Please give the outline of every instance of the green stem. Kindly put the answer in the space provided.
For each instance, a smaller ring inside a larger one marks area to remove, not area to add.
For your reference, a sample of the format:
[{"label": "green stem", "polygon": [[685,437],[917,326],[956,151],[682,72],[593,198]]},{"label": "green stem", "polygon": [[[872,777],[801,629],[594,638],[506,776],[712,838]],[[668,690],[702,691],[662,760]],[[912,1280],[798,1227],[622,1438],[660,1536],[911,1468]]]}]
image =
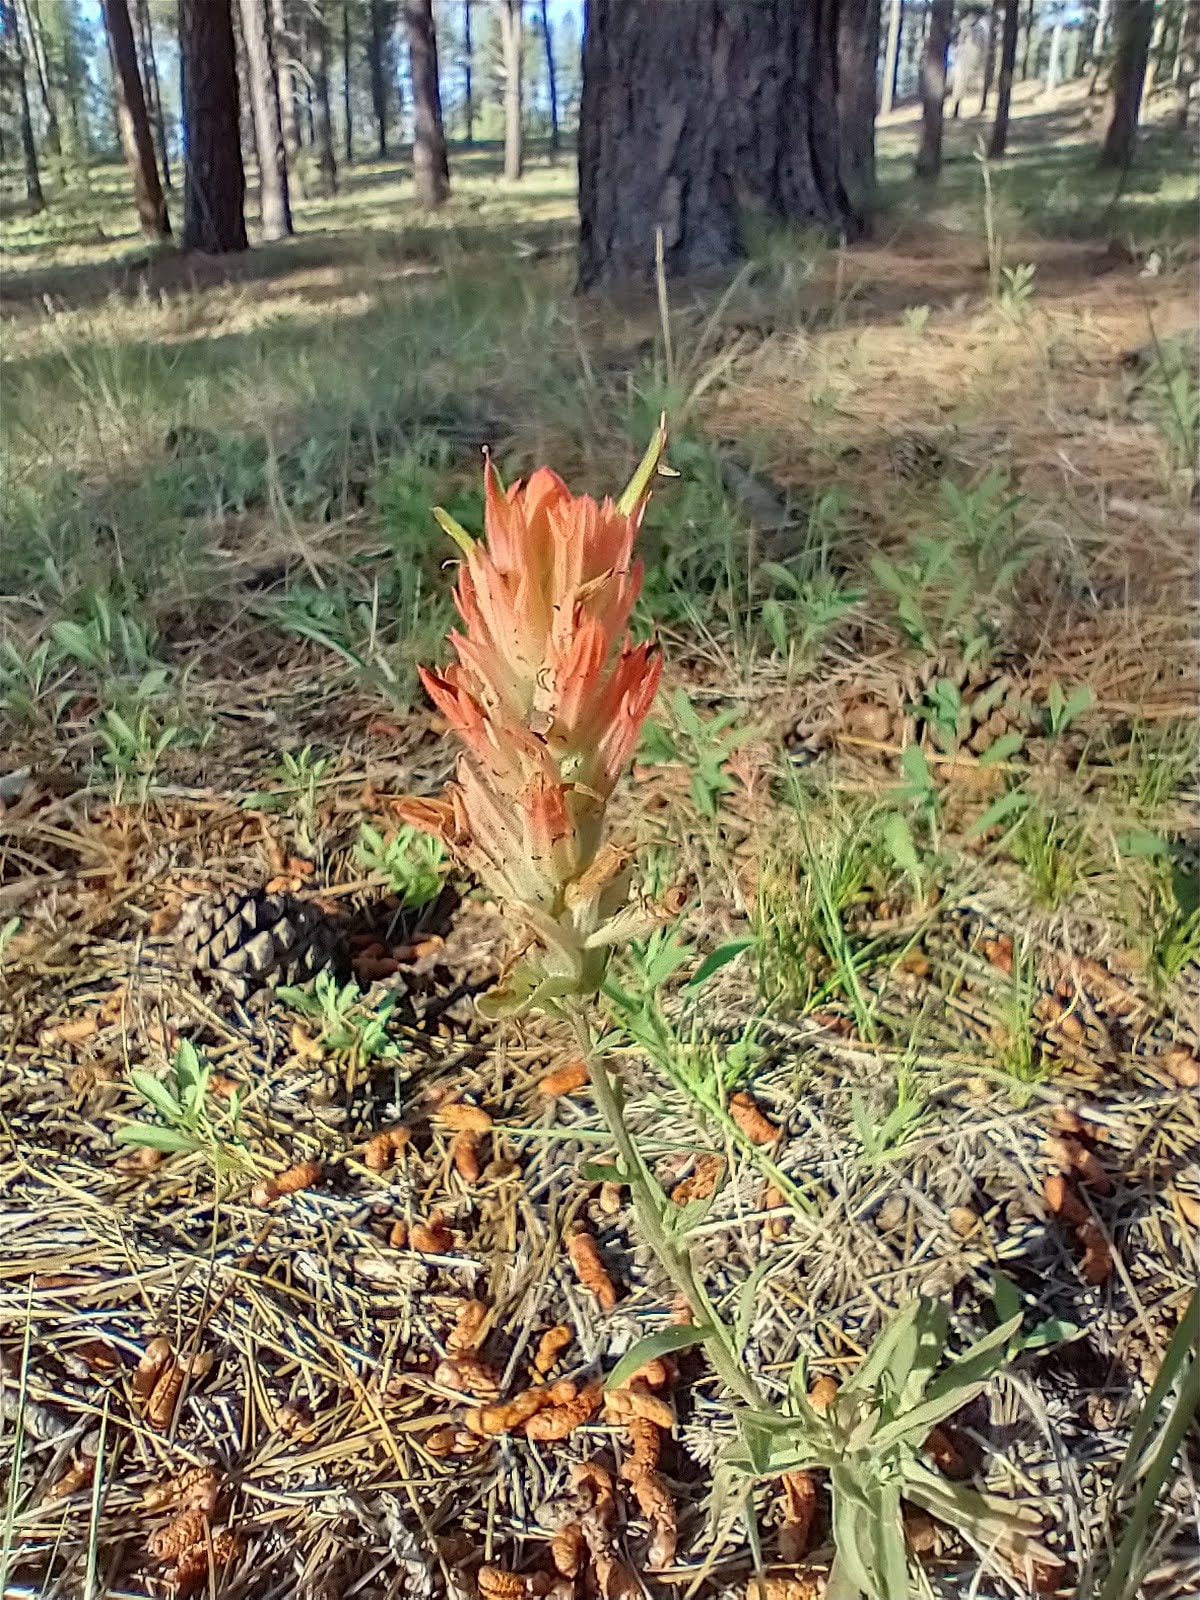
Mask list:
[{"label": "green stem", "polygon": [[736,1354],[735,1339],[696,1279],[687,1253],[670,1236],[663,1222],[655,1185],[646,1168],[627,1125],[618,1092],[613,1085],[603,1055],[596,1050],[587,1016],[579,1009],[572,1012],[571,1020],[585,1060],[597,1104],[616,1145],[623,1174],[628,1183],[639,1230],[677,1290],[685,1297],[698,1327],[707,1329],[703,1342],[716,1371],[726,1387],[751,1409],[763,1409],[763,1398]]}]

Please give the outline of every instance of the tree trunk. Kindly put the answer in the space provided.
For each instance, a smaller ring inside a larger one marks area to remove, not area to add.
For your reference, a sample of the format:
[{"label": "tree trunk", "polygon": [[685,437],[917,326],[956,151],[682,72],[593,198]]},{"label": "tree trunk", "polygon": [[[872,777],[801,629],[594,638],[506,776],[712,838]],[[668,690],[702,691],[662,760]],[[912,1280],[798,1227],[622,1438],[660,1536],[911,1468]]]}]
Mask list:
[{"label": "tree trunk", "polygon": [[1052,28],[1045,89],[1047,93],[1052,93],[1058,86],[1061,79],[1061,67],[1062,45],[1064,29],[1061,21],[1056,19]]},{"label": "tree trunk", "polygon": [[1000,51],[1000,67],[996,111],[988,148],[988,158],[997,159],[1005,155],[1019,28],[1019,0],[1004,0],[1003,30]]},{"label": "tree trunk", "polygon": [[297,158],[302,144],[295,76],[292,63],[297,53],[296,42],[288,27],[284,0],[270,0],[273,55],[276,66],[277,87],[286,163],[294,173],[297,169]]},{"label": "tree trunk", "polygon": [[18,104],[27,207],[30,212],[39,212],[44,209],[45,201],[41,183],[28,96],[23,39],[14,0],[0,0],[0,40],[6,56],[11,49],[11,60],[6,63],[14,81]]},{"label": "tree trunk", "polygon": [[288,236],[293,232],[288,187],[288,169],[283,135],[278,83],[266,0],[239,0],[248,67],[248,87],[253,117],[254,141],[259,172],[260,208],[263,239],[271,242]]},{"label": "tree trunk", "polygon": [[1153,91],[1164,62],[1166,36],[1168,25],[1172,18],[1172,8],[1164,3],[1157,8],[1149,48],[1147,69],[1143,91],[1143,99],[1148,100]]},{"label": "tree trunk", "polygon": [[652,279],[655,271],[655,232],[662,229],[665,267],[672,275],[727,266],[741,255],[741,216],[747,203],[781,220],[823,224],[841,233],[856,234],[861,226],[840,178],[837,94],[838,6],[835,0],[714,0],[666,5],[659,0],[591,0],[583,47],[583,82],[579,132],[580,288]]},{"label": "tree trunk", "polygon": [[994,79],[996,58],[998,8],[993,2],[988,15],[988,25],[983,67],[983,77],[979,110],[979,115],[985,115]]},{"label": "tree trunk", "polygon": [[935,177],[941,170],[944,114],[948,54],[953,18],[953,0],[931,0],[929,29],[921,64],[922,129],[920,145],[915,162],[916,173],[922,177]]},{"label": "tree trunk", "polygon": [[336,192],[337,180],[329,81],[329,37],[324,8],[328,0],[317,0],[313,13],[311,38],[316,115],[316,146],[318,154],[319,193],[327,195]]},{"label": "tree trunk", "polygon": [[247,249],[244,215],[245,182],[239,135],[238,89],[230,0],[179,0],[180,41],[185,163],[183,247],[213,254]]},{"label": "tree trunk", "polygon": [[1173,73],[1175,95],[1173,122],[1176,129],[1181,132],[1186,130],[1189,119],[1191,98],[1200,65],[1200,0],[1186,0],[1180,23],[1179,41],[1177,45],[1175,63],[1178,70]]},{"label": "tree trunk", "polygon": [[472,0],[463,0],[463,51],[464,85],[465,140],[468,146],[473,144],[474,114],[472,71]]},{"label": "tree trunk", "polygon": [[24,0],[24,14],[21,20],[28,38],[46,122],[46,145],[52,154],[61,155],[62,148],[57,114],[50,88],[50,71],[40,24],[40,14],[33,9],[28,0]]},{"label": "tree trunk", "polygon": [[1092,79],[1088,91],[1089,99],[1097,94],[1103,70],[1112,24],[1113,0],[1099,0],[1099,5],[1095,38],[1095,61]]},{"label": "tree trunk", "polygon": [[856,212],[866,212],[873,196],[875,183],[875,130],[880,19],[880,0],[840,0],[837,10],[837,91],[841,180]]},{"label": "tree trunk", "polygon": [[418,202],[428,208],[436,208],[446,200],[449,192],[449,170],[442,120],[436,33],[431,0],[403,0],[403,15],[409,50],[414,119],[413,168]]},{"label": "tree trunk", "polygon": [[169,155],[159,79],[153,40],[153,34],[148,0],[138,0],[137,9],[138,28],[143,80],[146,88],[147,107],[156,137],[164,187],[170,187],[171,181]]},{"label": "tree trunk", "polygon": [[891,111],[895,102],[900,55],[900,47],[903,25],[903,0],[890,0],[889,20],[882,88],[881,113],[886,114]]},{"label": "tree trunk", "polygon": [[342,0],[343,91],[344,151],[344,159],[347,166],[353,163],[353,130],[351,92],[351,40],[349,0]]},{"label": "tree trunk", "polygon": [[139,69],[135,39],[126,0],[102,0],[102,12],[110,48],[113,71],[113,91],[116,103],[121,145],[134,187],[135,203],[142,230],[148,237],[161,240],[169,237],[171,232],[159,176]]},{"label": "tree trunk", "polygon": [[369,21],[370,29],[367,46],[372,104],[377,127],[378,151],[379,159],[387,159],[387,82],[384,65],[385,39],[385,20],[382,0],[370,0],[369,11]]},{"label": "tree trunk", "polygon": [[500,19],[505,79],[504,90],[505,127],[503,172],[506,180],[513,181],[520,179],[523,168],[522,123],[523,0],[500,0]]},{"label": "tree trunk", "polygon": [[1027,80],[1030,74],[1030,58],[1034,29],[1036,0],[1028,0],[1025,25],[1020,74],[1022,82]]},{"label": "tree trunk", "polygon": [[1089,4],[1083,16],[1081,23],[1079,45],[1076,56],[1073,76],[1077,78],[1082,77],[1092,59],[1095,46],[1098,13],[1095,4]]},{"label": "tree trunk", "polygon": [[541,0],[541,27],[547,72],[550,116],[550,150],[556,154],[560,146],[560,137],[556,70],[550,21],[549,21],[547,0]]},{"label": "tree trunk", "polygon": [[1133,157],[1155,0],[1119,0],[1115,8],[1115,45],[1107,107],[1106,129],[1099,159],[1102,167],[1125,168]]}]

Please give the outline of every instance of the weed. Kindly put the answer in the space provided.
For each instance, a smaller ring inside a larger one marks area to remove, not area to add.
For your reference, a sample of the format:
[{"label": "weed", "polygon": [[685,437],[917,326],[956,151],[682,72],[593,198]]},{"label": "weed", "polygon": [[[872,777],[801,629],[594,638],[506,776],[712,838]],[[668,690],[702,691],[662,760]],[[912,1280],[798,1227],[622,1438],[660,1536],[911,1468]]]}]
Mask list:
[{"label": "weed", "polygon": [[1200,392],[1192,366],[1189,347],[1175,342],[1161,343],[1155,338],[1155,360],[1145,381],[1145,390],[1151,401],[1156,422],[1166,443],[1172,472],[1182,474],[1190,487],[1196,482],[1197,460],[1200,455]]},{"label": "weed", "polygon": [[398,895],[406,908],[418,909],[436,898],[443,884],[450,863],[443,841],[406,824],[387,838],[366,822],[360,825],[359,839],[356,848],[356,861],[367,870],[384,875],[390,892]]},{"label": "weed", "polygon": [[202,1064],[192,1043],[181,1039],[165,1081],[142,1069],[130,1070],[130,1083],[137,1093],[161,1118],[161,1124],[123,1123],[113,1135],[117,1143],[153,1149],[168,1154],[197,1154],[205,1157],[219,1188],[229,1176],[248,1173],[254,1166],[239,1132],[240,1100],[236,1092],[222,1105],[211,1091],[212,1068]]},{"label": "weed", "polygon": [[761,615],[763,627],[776,654],[786,661],[789,671],[808,666],[817,658],[828,634],[863,598],[862,591],[845,587],[829,573],[806,579],[799,578],[786,568],[774,563],[764,563],[759,571],[762,576],[773,578],[784,591],[784,598],[771,596],[762,602]]},{"label": "weed", "polygon": [[319,790],[330,780],[336,765],[335,758],[314,754],[312,745],[305,745],[298,754],[283,752],[278,764],[267,776],[272,789],[252,791],[243,798],[243,808],[250,810],[287,813],[295,824],[299,846],[309,852],[315,851],[319,822]]},{"label": "weed", "polygon": [[1058,739],[1077,719],[1091,708],[1095,699],[1094,692],[1088,684],[1080,684],[1068,693],[1057,679],[1051,683],[1047,694],[1046,715],[1046,730],[1052,739]]},{"label": "weed", "polygon": [[879,1118],[870,1110],[864,1097],[858,1092],[852,1093],[851,1104],[853,1121],[867,1165],[880,1165],[902,1154],[907,1143],[928,1119],[926,1101],[909,1067],[898,1070],[892,1103]]},{"label": "weed", "polygon": [[1021,263],[1013,267],[1002,267],[996,302],[1000,311],[1012,321],[1021,321],[1028,315],[1033,302],[1036,267],[1033,263]]},{"label": "weed", "polygon": [[681,687],[670,698],[671,725],[651,719],[646,722],[639,756],[644,763],[650,765],[682,761],[690,771],[690,791],[693,802],[702,816],[713,820],[717,815],[721,798],[733,785],[725,767],[731,755],[753,735],[751,731],[733,726],[742,720],[740,712],[731,710],[702,719]]},{"label": "weed", "polygon": [[389,1026],[397,1000],[395,993],[388,993],[377,1007],[367,1007],[356,982],[339,983],[327,970],[316,977],[311,991],[286,986],[279,990],[280,997],[302,1015],[317,1022],[320,1027],[318,1042],[326,1051],[347,1056],[353,1069],[360,1069],[378,1061],[394,1061],[403,1054],[403,1045],[389,1033]]},{"label": "weed", "polygon": [[902,324],[906,331],[916,336],[922,335],[927,325],[931,314],[931,309],[927,304],[906,307],[902,315]]},{"label": "weed", "polygon": [[1057,910],[1083,880],[1088,850],[1087,832],[1082,822],[1070,820],[1036,803],[1030,803],[1013,832],[1010,843],[1011,854],[1025,869],[1035,904],[1048,911]]},{"label": "weed", "polygon": [[1042,1081],[1046,1073],[1044,1056],[1038,1041],[1036,1006],[1041,993],[1032,961],[1022,954],[1015,957],[1011,979],[1001,1002],[998,1024],[992,1030],[991,1040],[997,1065],[1015,1084],[1025,1088]]},{"label": "weed", "polygon": [[1200,732],[1192,722],[1178,722],[1162,727],[1149,723],[1136,723],[1131,730],[1123,759],[1114,763],[1114,786],[1118,797],[1139,816],[1148,820],[1156,817],[1195,771],[1200,747]]},{"label": "weed", "polygon": [[147,704],[135,704],[124,709],[108,706],[100,713],[96,729],[101,745],[100,768],[111,784],[114,798],[119,804],[128,788],[140,803],[145,801],[154,782],[162,756],[180,738],[181,730],[177,724],[162,720]]},{"label": "weed", "polygon": [[1165,860],[1154,869],[1143,903],[1142,915],[1134,931],[1135,943],[1139,949],[1152,987],[1159,995],[1165,994],[1191,964],[1200,961],[1200,907],[1188,891],[1190,887],[1182,871],[1173,871]]}]

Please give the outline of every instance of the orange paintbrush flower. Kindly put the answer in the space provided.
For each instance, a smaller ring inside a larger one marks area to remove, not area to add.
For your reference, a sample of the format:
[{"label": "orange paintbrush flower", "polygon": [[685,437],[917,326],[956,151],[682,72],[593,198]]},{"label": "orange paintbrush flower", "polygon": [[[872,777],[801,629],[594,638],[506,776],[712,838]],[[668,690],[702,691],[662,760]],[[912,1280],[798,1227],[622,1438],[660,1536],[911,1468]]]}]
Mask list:
[{"label": "orange paintbrush flower", "polygon": [[443,671],[420,669],[426,690],[466,748],[446,802],[412,802],[406,811],[413,822],[437,832],[501,899],[522,915],[537,944],[519,981],[528,995],[541,984],[543,998],[594,989],[602,978],[607,951],[625,923],[611,921],[627,900],[624,857],[603,843],[605,805],[634,750],[656,692],[663,663],[656,642],[634,644],[627,628],[642,582],[642,565],[632,557],[651,478],[660,462],[666,436],[661,427],[631,484],[619,502],[572,495],[558,475],[544,468],[504,491],[489,459],[485,468],[485,543],[477,543],[442,515],[441,519],[465,552],[454,599],[464,627],[449,634],[458,660]]}]

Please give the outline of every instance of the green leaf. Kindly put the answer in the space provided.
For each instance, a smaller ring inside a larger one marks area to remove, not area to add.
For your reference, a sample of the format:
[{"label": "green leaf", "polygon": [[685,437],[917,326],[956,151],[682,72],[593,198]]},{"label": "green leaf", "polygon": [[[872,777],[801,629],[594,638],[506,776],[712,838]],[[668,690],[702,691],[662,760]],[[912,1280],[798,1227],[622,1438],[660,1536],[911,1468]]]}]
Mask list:
[{"label": "green leaf", "polygon": [[166,1153],[190,1153],[198,1149],[198,1141],[193,1137],[175,1128],[165,1128],[149,1124],[129,1123],[120,1125],[114,1132],[114,1142],[123,1145],[133,1145],[160,1150]]},{"label": "green leaf", "polygon": [[976,839],[1015,813],[1023,812],[1029,805],[1029,798],[1021,789],[1013,789],[997,797],[973,823],[967,833],[967,839]]},{"label": "green leaf", "polygon": [[1122,855],[1143,858],[1151,858],[1166,857],[1170,855],[1170,847],[1161,837],[1147,830],[1136,829],[1124,832],[1117,837],[1118,849]]},{"label": "green leaf", "polygon": [[987,767],[1006,762],[1022,748],[1025,737],[1018,731],[1012,730],[995,741],[979,758],[978,766]]},{"label": "green leaf", "polygon": [[912,785],[920,792],[930,792],[933,788],[933,777],[926,758],[920,746],[916,744],[909,744],[901,753],[901,766]]},{"label": "green leaf", "polygon": [[610,1182],[621,1184],[628,1182],[627,1177],[618,1166],[610,1163],[582,1162],[579,1167],[580,1174],[587,1182],[594,1183]]},{"label": "green leaf", "polygon": [[1021,1336],[1020,1347],[1022,1351],[1028,1351],[1052,1347],[1069,1342],[1079,1336],[1081,1329],[1075,1324],[1056,1318],[1049,1318],[1035,1325],[1028,1333]]},{"label": "green leaf", "polygon": [[657,471],[670,475],[676,475],[661,464],[666,445],[666,412],[660,419],[659,425],[633,475],[617,501],[617,510],[624,516],[631,515],[638,503],[647,492],[651,481]]},{"label": "green leaf", "polygon": [[130,1073],[130,1081],[138,1093],[146,1100],[169,1122],[177,1122],[182,1114],[182,1107],[162,1082],[151,1073],[138,1069],[133,1069]]},{"label": "green leaf", "polygon": [[1003,1273],[996,1272],[992,1284],[992,1304],[998,1318],[1002,1322],[1023,1316],[1023,1302],[1019,1291],[1013,1281]]},{"label": "green leaf", "polygon": [[1069,722],[1090,709],[1094,702],[1094,692],[1088,684],[1080,684],[1069,696],[1063,708],[1063,716],[1065,721]]},{"label": "green leaf", "polygon": [[176,1080],[181,1090],[197,1085],[206,1074],[202,1074],[199,1058],[193,1043],[187,1039],[181,1039],[175,1053],[173,1064]]},{"label": "green leaf", "polygon": [[93,667],[102,665],[102,661],[95,648],[91,632],[76,623],[64,620],[51,624],[50,636],[63,652],[79,662]]},{"label": "green leaf", "polygon": [[758,1289],[771,1264],[770,1258],[763,1258],[747,1277],[739,1290],[734,1329],[734,1347],[737,1352],[743,1352],[748,1341],[757,1299]]},{"label": "green leaf", "polygon": [[921,865],[912,831],[906,818],[898,812],[890,812],[883,820],[881,828],[882,840],[897,867],[917,885],[921,880]]},{"label": "green leaf", "polygon": [[474,549],[475,541],[450,513],[441,507],[434,507],[432,513],[439,526],[449,535],[465,556],[469,557]]},{"label": "green leaf", "polygon": [[711,1331],[707,1324],[673,1324],[640,1339],[628,1350],[605,1380],[605,1389],[611,1391],[618,1388],[652,1360],[702,1344]]},{"label": "green leaf", "polygon": [[708,954],[685,986],[688,991],[699,989],[718,971],[731,962],[748,949],[752,948],[757,942],[754,938],[739,938],[727,942]]}]

